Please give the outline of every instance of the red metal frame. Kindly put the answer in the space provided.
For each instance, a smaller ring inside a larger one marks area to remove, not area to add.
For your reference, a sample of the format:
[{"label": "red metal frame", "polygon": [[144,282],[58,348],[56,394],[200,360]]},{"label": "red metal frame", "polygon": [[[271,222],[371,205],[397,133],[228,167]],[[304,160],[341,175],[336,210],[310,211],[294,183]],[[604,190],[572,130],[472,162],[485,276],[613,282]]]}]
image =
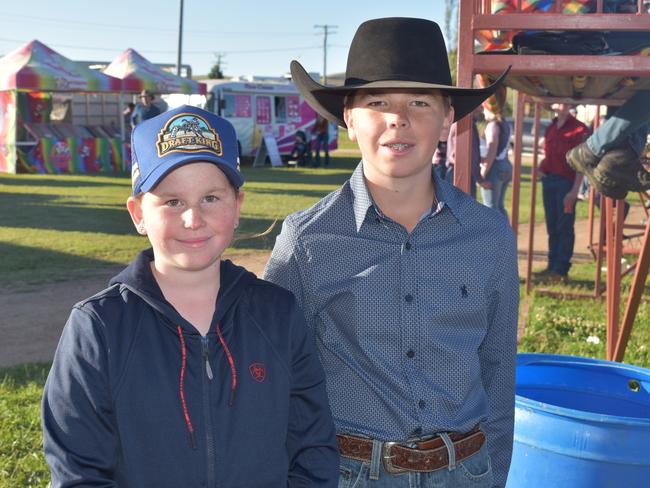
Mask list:
[{"label": "red metal frame", "polygon": [[[535,55],[478,55],[474,53],[474,33],[479,30],[547,30],[640,31],[648,31],[650,24],[650,14],[643,13],[643,0],[638,0],[638,14],[603,14],[603,0],[597,0],[597,14],[561,14],[561,0],[556,0],[554,13],[540,14],[527,14],[519,13],[492,15],[490,0],[459,0],[459,27],[457,81],[459,86],[472,86],[474,75],[479,73],[500,74],[510,65],[512,74],[537,76],[542,75],[565,75],[628,76],[650,78],[650,57],[637,56]],[[604,233],[608,244],[598,247],[597,261],[601,261],[604,247],[607,264],[607,359],[622,360],[641,296],[650,263],[649,223],[647,227],[620,333],[619,320],[623,217],[623,204],[615,206],[608,197],[601,208],[601,217],[605,222]],[[518,233],[519,188],[520,184],[524,94],[518,92],[515,113],[515,139],[513,173],[511,222],[514,232]],[[470,183],[471,139],[469,116],[459,122],[456,148],[455,184],[468,193]],[[526,291],[531,290],[530,263],[532,253],[535,185],[537,177],[536,163],[533,170],[533,191],[531,200],[531,220],[528,251],[529,261],[526,277]],[[613,100],[588,100],[596,104],[612,104]],[[596,276],[596,296],[600,293],[600,275]],[[586,103],[586,100],[570,100],[574,103]],[[597,263],[598,273],[601,262]],[[564,98],[556,100],[570,101]]]}]

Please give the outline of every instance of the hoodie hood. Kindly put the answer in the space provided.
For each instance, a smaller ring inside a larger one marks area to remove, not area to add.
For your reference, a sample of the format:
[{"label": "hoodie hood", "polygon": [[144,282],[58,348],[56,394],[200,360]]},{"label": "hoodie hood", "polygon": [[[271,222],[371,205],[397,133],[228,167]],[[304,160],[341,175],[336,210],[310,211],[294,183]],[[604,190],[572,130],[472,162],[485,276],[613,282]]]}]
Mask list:
[{"label": "hoodie hood", "polygon": [[[131,264],[110,280],[109,285],[119,285],[128,289],[138,296],[168,319],[165,324],[175,330],[179,323],[183,328],[183,333],[191,335],[200,333],[189,323],[185,320],[165,298],[151,270],[151,264],[154,259],[153,249],[149,248],[141,252]],[[235,265],[229,260],[221,260],[220,265],[220,285],[211,330],[228,312],[239,300],[246,286],[256,280],[256,276],[242,267]],[[223,332],[230,326],[230,320],[223,324]]]}]

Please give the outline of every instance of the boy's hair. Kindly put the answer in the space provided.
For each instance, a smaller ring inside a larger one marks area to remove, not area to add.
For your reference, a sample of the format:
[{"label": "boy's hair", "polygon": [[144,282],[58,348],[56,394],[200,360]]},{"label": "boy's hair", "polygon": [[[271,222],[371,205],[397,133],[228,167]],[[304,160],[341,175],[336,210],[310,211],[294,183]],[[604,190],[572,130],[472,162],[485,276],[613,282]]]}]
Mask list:
[{"label": "boy's hair", "polygon": [[[445,112],[446,116],[451,106],[451,97],[440,90],[434,89],[431,90],[426,90],[427,92],[429,91],[434,94],[440,96],[442,99]],[[353,108],[354,99],[357,94],[360,90],[354,90],[345,95],[344,100],[344,108],[349,109]]]}]

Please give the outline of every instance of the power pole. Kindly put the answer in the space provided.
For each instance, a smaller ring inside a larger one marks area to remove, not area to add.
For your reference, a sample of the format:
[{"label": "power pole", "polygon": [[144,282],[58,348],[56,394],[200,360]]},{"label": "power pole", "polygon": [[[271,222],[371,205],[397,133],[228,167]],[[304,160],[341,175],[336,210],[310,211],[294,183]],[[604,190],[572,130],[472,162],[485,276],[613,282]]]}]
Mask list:
[{"label": "power pole", "polygon": [[179,0],[179,6],[180,10],[179,15],[178,43],[177,52],[177,63],[176,67],[177,75],[181,77],[181,68],[182,64],[181,60],[182,56],[182,42],[183,20],[183,8],[184,0]]},{"label": "power pole", "polygon": [[[330,29],[335,29],[339,27],[335,25],[314,25],[314,28],[318,29],[322,29],[323,37],[323,84],[327,84],[327,42],[328,34],[330,33]],[[337,32],[331,32],[333,34]]]}]

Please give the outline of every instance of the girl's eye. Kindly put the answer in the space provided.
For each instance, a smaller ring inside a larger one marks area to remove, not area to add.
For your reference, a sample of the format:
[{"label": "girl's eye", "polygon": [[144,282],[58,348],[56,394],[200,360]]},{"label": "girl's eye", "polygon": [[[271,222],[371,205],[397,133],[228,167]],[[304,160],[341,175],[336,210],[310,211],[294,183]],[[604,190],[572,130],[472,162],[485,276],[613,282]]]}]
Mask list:
[{"label": "girl's eye", "polygon": [[166,202],[166,205],[170,207],[177,207],[181,205],[181,204],[180,200],[176,199],[171,199]]}]

